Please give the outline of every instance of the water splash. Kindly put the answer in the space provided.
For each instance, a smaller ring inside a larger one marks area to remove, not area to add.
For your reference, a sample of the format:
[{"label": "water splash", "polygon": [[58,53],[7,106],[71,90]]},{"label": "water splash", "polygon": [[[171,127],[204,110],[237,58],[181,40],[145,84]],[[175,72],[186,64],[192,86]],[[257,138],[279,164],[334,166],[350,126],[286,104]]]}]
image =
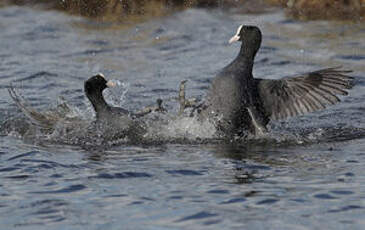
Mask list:
[{"label": "water splash", "polygon": [[216,138],[216,129],[213,123],[207,120],[205,121],[200,121],[196,116],[192,117],[181,116],[171,115],[159,115],[157,119],[156,118],[147,120],[148,127],[147,138],[156,139],[167,141],[181,140],[196,141]]},{"label": "water splash", "polygon": [[127,82],[121,82],[120,80],[112,79],[113,80],[109,80],[117,86],[115,87],[106,89],[104,93],[104,95],[107,101],[112,105],[118,107],[122,107],[125,103],[126,95],[128,92],[130,88],[130,84]]},{"label": "water splash", "polygon": [[[145,130],[143,136],[138,136],[139,140],[133,139],[133,130],[128,131],[126,135],[118,136],[108,135],[108,133],[113,127],[101,127],[94,123],[95,115],[92,106],[88,100],[85,101],[86,105],[85,109],[69,104],[63,97],[59,97],[58,102],[56,106],[40,113],[43,116],[50,117],[57,122],[50,128],[38,127],[25,118],[23,120],[15,119],[7,121],[2,127],[6,134],[31,140],[37,143],[40,141],[46,141],[54,143],[84,146],[122,145],[130,142],[133,143],[197,143],[221,140],[226,142],[228,138],[221,138],[213,121],[207,120],[201,121],[197,115],[193,116],[189,116],[187,112],[181,115],[176,112],[163,113],[153,112],[137,120],[144,126]],[[348,127],[335,128],[319,127],[313,128],[309,127],[305,128],[292,125],[288,126],[285,122],[275,124],[271,124],[270,132],[262,136],[248,135],[244,137],[233,137],[231,141],[243,143],[253,143],[259,145],[264,143],[277,145],[288,144],[296,144],[315,143],[320,141],[345,140],[365,136],[365,130],[355,129]],[[124,83],[114,79],[115,86],[119,86],[107,91],[105,96],[108,102],[114,106],[121,107],[125,102],[126,94],[130,88],[129,83]],[[169,111],[177,111],[176,107]],[[177,107],[178,103],[174,105]]]},{"label": "water splash", "polygon": [[[105,131],[94,124],[94,118],[90,116],[89,111],[91,105],[85,109],[82,109],[67,103],[63,98],[59,98],[57,106],[41,113],[47,115],[58,116],[58,120],[51,130],[31,125],[27,118],[9,120],[2,125],[2,131],[6,130],[6,134],[16,137],[20,137],[36,143],[45,142],[74,145],[85,147],[100,146],[109,146],[126,144],[130,142],[129,135],[106,139]],[[145,134],[137,140],[133,140],[132,143],[148,143],[152,144],[161,143],[206,143],[220,141],[227,141],[227,139],[221,138],[218,134],[215,124],[208,120],[203,121],[199,120],[198,116],[177,115],[172,113],[161,113],[153,112],[139,120],[143,123],[146,130]],[[289,129],[285,126],[278,126],[272,125],[273,129],[268,133],[263,136],[258,137],[251,135],[246,136],[243,138],[233,138],[231,141],[238,143],[246,143],[256,145],[299,145],[311,143],[316,143],[321,141],[348,140],[358,138],[365,136],[365,129],[346,127],[337,127],[297,128],[293,127]]]}]

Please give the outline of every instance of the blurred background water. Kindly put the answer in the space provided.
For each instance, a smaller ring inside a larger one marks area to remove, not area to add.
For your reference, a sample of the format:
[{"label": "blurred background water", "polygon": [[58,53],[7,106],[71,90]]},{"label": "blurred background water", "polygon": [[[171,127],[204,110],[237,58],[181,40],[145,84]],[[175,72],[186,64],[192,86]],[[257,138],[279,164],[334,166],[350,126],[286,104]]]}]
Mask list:
[{"label": "blurred background water", "polygon": [[[256,59],[254,76],[264,78],[276,78],[338,65],[354,70],[355,86],[348,97],[343,98],[343,102],[327,110],[271,124],[271,131],[282,138],[276,143],[204,143],[171,143],[144,145],[121,145],[106,149],[101,148],[89,149],[57,142],[58,135],[52,137],[53,143],[25,139],[13,134],[0,136],[0,229],[246,229],[364,229],[365,185],[364,121],[365,27],[365,23],[333,22],[324,21],[302,22],[289,19],[280,11],[272,11],[262,14],[243,14],[218,10],[191,9],[124,28],[117,28],[111,23],[102,23],[53,11],[45,11],[15,6],[0,8],[0,122],[22,115],[5,90],[12,82],[35,109],[44,110],[56,105],[58,96],[62,96],[84,117],[91,120],[93,115],[83,93],[83,82],[95,73],[102,72],[109,78],[118,79],[123,85],[122,90],[125,94],[122,101],[109,96],[111,102],[132,110],[155,103],[156,98],[167,100],[176,96],[179,82],[188,78],[187,91],[188,96],[203,96],[213,76],[234,58],[239,49],[238,45],[229,46],[227,42],[241,23],[258,25],[263,33],[263,43]],[[171,138],[184,136],[190,123],[180,122],[166,130]],[[167,103],[171,111],[177,111],[176,103]]]}]

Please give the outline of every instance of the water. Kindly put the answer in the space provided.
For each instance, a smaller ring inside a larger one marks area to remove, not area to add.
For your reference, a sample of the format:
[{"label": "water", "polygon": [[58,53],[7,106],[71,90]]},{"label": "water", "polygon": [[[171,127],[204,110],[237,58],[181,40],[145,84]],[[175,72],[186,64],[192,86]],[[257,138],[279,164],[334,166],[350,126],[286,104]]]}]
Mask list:
[{"label": "water", "polygon": [[171,98],[176,97],[179,82],[187,78],[187,96],[203,96],[214,73],[232,60],[238,51],[238,45],[229,46],[227,41],[241,23],[260,25],[264,35],[262,48],[256,59],[255,76],[265,78],[277,78],[302,72],[340,65],[347,69],[353,69],[356,85],[344,102],[323,111],[271,124],[272,140],[254,140],[246,143],[196,142],[196,138],[210,135],[209,130],[197,129],[193,120],[171,122],[163,131],[172,140],[159,144],[124,144],[105,149],[101,147],[89,148],[57,142],[57,134],[51,143],[33,138],[21,138],[14,133],[0,137],[0,229],[242,229],[363,229],[365,224],[364,127],[364,83],[365,25],[329,22],[297,22],[289,20],[279,11],[258,15],[245,15],[216,11],[190,10],[125,29],[111,24],[101,24],[51,11],[47,12],[15,7],[0,8],[0,88],[0,122],[21,115],[5,89],[12,82],[36,109],[45,110],[55,106],[59,96],[63,96],[81,117],[92,120],[93,115],[82,91],[83,82],[94,73],[102,72],[109,78],[115,78],[123,84],[118,95],[124,98],[108,96],[109,100],[131,110],[154,104],[157,98],[165,99],[169,111],[176,112],[178,108]]}]

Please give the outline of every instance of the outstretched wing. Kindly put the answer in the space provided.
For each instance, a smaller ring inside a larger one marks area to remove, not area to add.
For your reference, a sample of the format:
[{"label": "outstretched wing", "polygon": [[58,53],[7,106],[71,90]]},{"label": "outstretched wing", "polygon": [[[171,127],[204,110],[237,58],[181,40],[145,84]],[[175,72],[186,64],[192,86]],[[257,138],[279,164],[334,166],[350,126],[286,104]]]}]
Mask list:
[{"label": "outstretched wing", "polygon": [[286,77],[278,80],[264,79],[256,79],[256,83],[258,88],[259,94],[263,104],[265,112],[271,119],[276,120],[304,114],[323,109],[340,101],[337,95],[346,95],[348,94],[346,90],[352,88],[352,84],[353,77],[346,75],[347,73],[352,72],[347,70],[341,70],[337,68],[328,68],[294,77]]},{"label": "outstretched wing", "polygon": [[13,86],[10,86],[8,90],[9,94],[14,101],[22,112],[29,118],[32,124],[40,127],[45,129],[49,129],[53,127],[53,125],[57,122],[57,118],[52,116],[46,116],[43,114],[38,112],[33,108],[32,108],[26,100],[17,93]]}]

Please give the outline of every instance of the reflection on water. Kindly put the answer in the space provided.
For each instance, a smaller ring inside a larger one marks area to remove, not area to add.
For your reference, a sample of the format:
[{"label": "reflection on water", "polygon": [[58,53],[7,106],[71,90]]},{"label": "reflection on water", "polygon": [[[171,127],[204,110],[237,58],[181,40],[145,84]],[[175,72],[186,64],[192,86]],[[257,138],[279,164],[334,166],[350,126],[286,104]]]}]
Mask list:
[{"label": "reflection on water", "polygon": [[[176,97],[179,81],[188,78],[187,91],[188,96],[201,97],[215,73],[233,59],[238,51],[238,46],[228,46],[227,41],[242,22],[259,25],[263,32],[263,46],[258,55],[254,71],[255,77],[276,78],[326,67],[341,65],[345,68],[354,70],[355,86],[348,97],[343,98],[343,102],[324,111],[270,124],[271,134],[265,139],[233,143],[212,140],[208,142],[194,141],[199,137],[210,134],[211,129],[197,126],[194,120],[179,120],[166,124],[165,129],[156,130],[165,138],[175,137],[176,141],[132,145],[124,143],[108,148],[92,145],[85,148],[63,144],[62,135],[54,135],[51,143],[36,139],[28,140],[13,136],[0,136],[0,228],[58,229],[63,227],[97,229],[120,228],[121,224],[132,229],[195,229],[200,228],[223,229],[264,229],[322,228],[327,229],[362,229],[364,214],[364,154],[363,77],[365,70],[362,61],[365,54],[363,24],[320,22],[297,22],[285,19],[281,13],[269,13],[261,15],[236,15],[217,11],[189,10],[169,17],[140,24],[131,29],[119,30],[90,30],[73,25],[88,20],[51,12],[37,11],[24,8],[11,7],[0,9],[1,42],[0,53],[0,121],[21,115],[4,89],[12,81],[30,104],[36,108],[45,111],[56,107],[57,98],[62,95],[78,116],[90,122],[94,118],[82,90],[83,82],[94,73],[101,72],[125,84],[119,96],[128,89],[121,106],[131,110],[154,104],[157,98],[162,98],[170,111],[177,112],[176,102],[170,99]],[[18,129],[24,128],[24,124],[17,124]],[[114,100],[111,94],[109,100]]]}]

